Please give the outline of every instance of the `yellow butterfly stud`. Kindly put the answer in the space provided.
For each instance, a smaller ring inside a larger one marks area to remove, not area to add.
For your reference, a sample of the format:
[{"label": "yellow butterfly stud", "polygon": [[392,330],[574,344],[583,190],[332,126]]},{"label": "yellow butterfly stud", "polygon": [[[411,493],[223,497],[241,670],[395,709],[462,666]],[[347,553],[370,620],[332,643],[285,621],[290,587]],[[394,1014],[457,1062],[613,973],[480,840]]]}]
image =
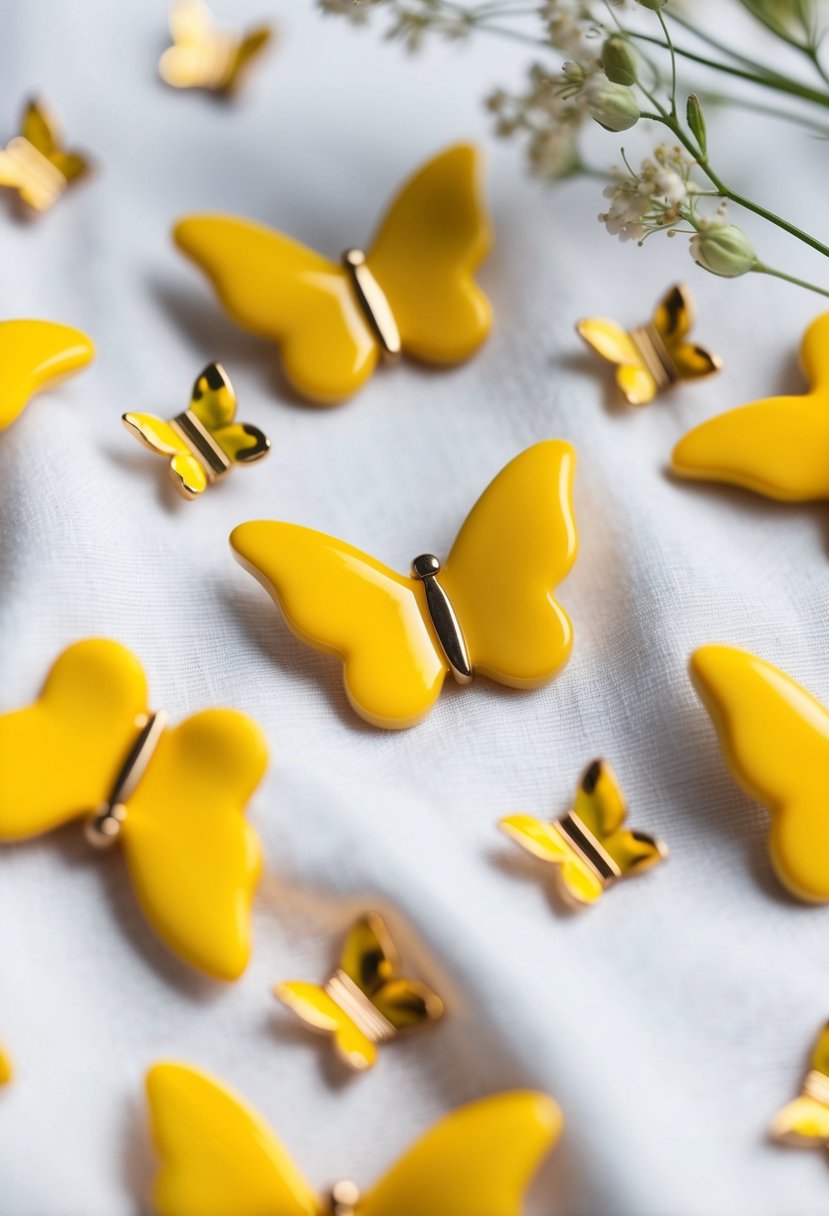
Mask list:
[{"label": "yellow butterfly stud", "polygon": [[629,331],[607,318],[588,318],[577,322],[577,331],[584,340],[599,356],[617,367],[616,383],[628,403],[639,406],[649,404],[664,390],[682,381],[698,379],[720,370],[722,363],[719,357],[701,346],[687,340],[694,323],[694,306],[690,288],[681,284],[672,287],[658,304],[650,321]]},{"label": "yellow butterfly stud", "polygon": [[749,796],[764,804],[772,815],[769,842],[770,858],[779,879],[796,898],[815,903],[829,902],[829,711],[801,686],[777,668],[748,652],[729,646],[711,644],[694,651],[690,660],[690,678],[711,718],[733,777]]},{"label": "yellow butterfly stud", "polygon": [[822,1027],[812,1052],[810,1066],[803,1083],[800,1096],[783,1107],[775,1116],[770,1127],[770,1134],[778,1142],[796,1147],[816,1147],[829,1148],[829,1022]]},{"label": "yellow butterfly stud", "polygon": [[382,918],[376,913],[368,913],[357,921],[349,931],[338,967],[324,986],[301,982],[282,982],[274,988],[275,995],[312,1029],[331,1036],[340,1059],[350,1068],[361,1071],[373,1067],[376,1062],[378,1044],[393,1039],[402,1031],[439,1019],[445,1013],[441,998],[422,983],[402,976],[395,944]]},{"label": "yellow butterfly stud", "polygon": [[70,184],[88,172],[90,163],[85,156],[76,151],[66,151],[62,146],[58,123],[41,102],[35,99],[29,101],[24,111],[21,133],[13,138],[0,153],[0,186],[16,190],[20,200],[34,211],[43,212],[50,209]]},{"label": "yellow butterfly stud", "polygon": [[576,559],[577,537],[571,502],[575,454],[568,442],[550,440],[534,445],[512,460],[493,480],[468,515],[444,564],[428,553],[413,560],[410,576],[400,575],[373,558],[332,537],[291,523],[262,521],[240,524],[229,539],[236,558],[272,595],[290,628],[304,643],[341,659],[346,693],[355,711],[372,724],[388,728],[406,728],[421,720],[432,707],[448,674],[464,685],[477,673],[504,685],[528,690],[549,681],[568,659],[572,646],[572,625],[553,593]]},{"label": "yellow butterfly stud", "polygon": [[184,498],[192,500],[212,484],[226,476],[236,464],[249,464],[264,458],[270,450],[270,441],[260,429],[250,424],[234,422],[237,407],[236,396],[228,376],[220,363],[210,363],[199,375],[194,384],[189,408],[167,422],[151,414],[127,413],[122,416],[123,425],[149,450],[168,459],[169,472],[175,487]]},{"label": "yellow butterfly stud", "polygon": [[180,0],[171,6],[169,21],[173,44],[164,51],[159,62],[159,74],[167,84],[178,89],[199,88],[226,95],[234,94],[250,64],[259,57],[272,39],[273,31],[268,25],[261,25],[242,35],[221,32],[216,26],[209,8],[200,0]]},{"label": "yellow butterfly stud", "polygon": [[9,320],[0,322],[0,431],[11,424],[24,409],[32,395],[87,365],[94,357],[95,349],[91,340],[77,329],[43,320]]},{"label": "yellow butterfly stud", "polygon": [[146,677],[135,655],[113,640],[91,639],[72,644],[57,658],[35,703],[0,716],[0,842],[17,841],[47,832],[81,816],[87,818],[87,837],[94,847],[121,843],[137,899],[154,930],[181,959],[216,979],[235,980],[245,970],[250,954],[250,906],[261,868],[259,838],[244,819],[244,809],[264,774],[268,749],[261,729],[249,717],[230,709],[208,709],[170,728],[163,712],[149,710]]},{"label": "yellow butterfly stud", "polygon": [[623,827],[627,812],[625,800],[613,769],[603,760],[595,760],[588,767],[581,778],[572,810],[553,821],[540,820],[529,815],[514,815],[502,819],[499,824],[502,830],[525,850],[553,866],[559,890],[565,901],[572,906],[591,905],[597,902],[607,888],[619,880],[648,869],[667,858],[668,850],[663,842],[645,833]]},{"label": "yellow butterfly stud", "polygon": [[732,484],[781,501],[802,502],[829,498],[829,311],[812,322],[802,339],[801,360],[811,389],[805,394],[766,398],[716,416],[691,430],[675,447],[672,456],[672,470],[683,478]]},{"label": "yellow butterfly stud", "polygon": [[474,147],[463,144],[448,148],[425,164],[403,187],[390,206],[368,250],[348,249],[336,263],[267,226],[222,215],[191,215],[179,221],[174,230],[175,244],[207,274],[226,309],[240,325],[279,344],[286,378],[301,395],[318,404],[329,405],[350,397],[368,379],[380,358],[393,360],[403,353],[432,364],[455,364],[471,356],[486,338],[491,324],[491,306],[472,276],[491,246],[490,226],[478,193],[479,155]]},{"label": "yellow butterfly stud", "polygon": [[337,1184],[322,1198],[307,1182],[263,1118],[231,1090],[207,1074],[181,1063],[165,1062],[151,1067],[146,1082],[152,1137],[160,1162],[153,1189],[154,1216],[459,1216],[520,1216],[524,1194],[542,1161],[561,1134],[563,1119],[557,1104],[547,1095],[530,1091],[505,1092],[470,1104],[437,1121],[372,1188],[361,1193],[350,1180]]}]

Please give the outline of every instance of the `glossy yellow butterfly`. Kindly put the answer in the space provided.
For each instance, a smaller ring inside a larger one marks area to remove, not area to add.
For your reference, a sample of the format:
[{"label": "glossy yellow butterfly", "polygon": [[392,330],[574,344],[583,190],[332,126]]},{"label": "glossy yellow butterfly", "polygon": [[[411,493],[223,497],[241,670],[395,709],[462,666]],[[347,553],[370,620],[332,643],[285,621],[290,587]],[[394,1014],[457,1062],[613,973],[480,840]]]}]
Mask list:
[{"label": "glossy yellow butterfly", "polygon": [[94,357],[95,349],[91,340],[77,329],[43,320],[8,320],[0,323],[0,431],[11,424],[23,410],[32,395],[42,388],[55,382],[88,364]]},{"label": "glossy yellow butterfly", "polygon": [[349,931],[338,967],[324,987],[304,982],[282,982],[274,988],[275,995],[314,1030],[331,1036],[341,1061],[355,1070],[370,1069],[376,1062],[378,1044],[392,1039],[400,1032],[440,1018],[445,1010],[441,999],[423,983],[405,977],[401,974],[398,952],[384,921],[377,913],[368,913],[357,921]]},{"label": "glossy yellow butterfly", "polygon": [[770,858],[780,880],[797,898],[816,903],[829,902],[829,711],[786,674],[750,653],[725,645],[707,645],[692,653],[689,675],[718,733],[732,775],[749,796],[766,805],[772,817],[769,841]]},{"label": "glossy yellow butterfly", "polygon": [[76,180],[89,170],[89,161],[77,151],[65,151],[61,146],[59,128],[56,120],[39,100],[33,99],[27,105],[24,111],[21,134],[13,138],[0,153],[0,186],[15,189],[21,201],[36,211],[46,211],[54,204],[70,183]]},{"label": "glossy yellow butterfly", "polygon": [[240,36],[222,32],[216,26],[209,8],[200,0],[180,0],[172,5],[169,20],[173,44],[161,56],[159,70],[164,82],[176,88],[199,88],[230,95],[237,89],[247,68],[264,50],[272,38],[272,29],[266,25],[259,26]]},{"label": "glossy yellow butterfly", "polygon": [[779,1142],[798,1147],[818,1147],[829,1148],[829,1022],[821,1030],[812,1053],[809,1070],[804,1080],[800,1096],[781,1109],[771,1122],[770,1133]]},{"label": "glossy yellow butterfly", "polygon": [[101,847],[117,839],[122,844],[137,899],[155,931],[184,961],[217,979],[234,980],[245,970],[250,952],[250,906],[261,867],[260,844],[243,811],[267,767],[267,746],[260,728],[248,717],[231,709],[209,709],[168,728],[165,714],[149,711],[146,677],[135,655],[113,640],[89,639],[70,646],[55,661],[38,699],[30,706],[0,716],[0,841],[14,841],[46,832],[85,815],[90,842]]},{"label": "glossy yellow butterfly", "polygon": [[587,344],[602,358],[617,366],[616,382],[625,399],[632,405],[645,405],[651,403],[659,392],[681,381],[707,376],[719,370],[722,365],[720,358],[703,347],[686,340],[694,323],[694,308],[690,288],[680,283],[670,289],[657,306],[650,322],[628,331],[613,321],[605,318],[581,319],[577,324],[577,331]]},{"label": "glossy yellow butterfly", "polygon": [[264,1120],[237,1095],[209,1075],[179,1063],[159,1063],[148,1072],[147,1085],[153,1140],[162,1164],[154,1183],[153,1200],[156,1216],[521,1216],[523,1195],[539,1165],[560,1135],[563,1120],[557,1104],[544,1094],[527,1091],[504,1092],[460,1108],[432,1126],[372,1189],[360,1194],[352,1182],[339,1183],[324,1200],[309,1185]]},{"label": "glossy yellow butterfly", "polygon": [[194,384],[189,408],[169,421],[145,413],[127,413],[122,416],[123,425],[148,449],[169,459],[169,472],[174,485],[183,497],[192,500],[211,484],[224,477],[237,463],[250,464],[263,458],[270,451],[270,441],[260,429],[250,424],[234,422],[237,407],[236,394],[221,363],[210,363],[199,375]]},{"label": "glossy yellow butterfly", "polygon": [[774,499],[792,502],[829,499],[829,311],[811,323],[802,340],[801,359],[811,390],[805,394],[767,398],[733,409],[694,428],[676,445],[672,458],[672,470],[684,478],[734,484]]},{"label": "glossy yellow butterfly", "polygon": [[414,725],[431,709],[450,671],[460,683],[468,683],[476,673],[515,688],[533,688],[549,680],[567,660],[572,646],[572,624],[552,593],[576,560],[577,539],[571,499],[575,454],[569,443],[551,439],[524,450],[495,477],[468,515],[444,565],[430,553],[414,559],[411,577],[403,576],[340,540],[295,524],[263,521],[244,523],[232,531],[230,542],[238,561],[269,590],[291,629],[303,642],[342,659],[346,692],[354,709],[373,725],[395,729]]},{"label": "glossy yellow butterfly", "polygon": [[392,359],[402,352],[430,363],[453,364],[468,358],[486,338],[491,324],[491,306],[472,276],[491,246],[490,228],[478,192],[479,157],[475,147],[457,144],[432,159],[407,182],[392,203],[368,252],[347,250],[340,265],[270,228],[245,220],[218,215],[196,215],[183,218],[174,229],[175,243],[206,272],[225,307],[239,324],[279,344],[285,376],[300,393],[318,404],[334,404],[352,395],[372,373],[381,354]]},{"label": "glossy yellow butterfly", "polygon": [[603,760],[595,760],[587,768],[581,779],[572,810],[555,821],[545,821],[526,815],[515,815],[500,820],[502,830],[528,852],[554,866],[559,889],[566,902],[572,905],[589,905],[595,903],[607,888],[620,879],[645,870],[668,857],[668,851],[663,842],[643,832],[624,828],[627,810],[623,794],[612,768]]}]

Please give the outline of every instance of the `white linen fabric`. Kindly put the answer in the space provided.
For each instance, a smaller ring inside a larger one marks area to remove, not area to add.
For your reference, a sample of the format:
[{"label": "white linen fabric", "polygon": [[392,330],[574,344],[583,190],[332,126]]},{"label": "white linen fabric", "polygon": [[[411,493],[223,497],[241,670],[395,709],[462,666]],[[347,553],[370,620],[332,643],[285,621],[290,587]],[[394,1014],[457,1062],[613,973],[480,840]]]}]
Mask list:
[{"label": "white linen fabric", "polygon": [[[262,722],[272,746],[272,766],[250,809],[268,864],[255,907],[255,956],[243,980],[227,988],[199,979],[165,951],[141,918],[119,857],[90,855],[78,825],[0,854],[0,1032],[19,1073],[0,1099],[0,1211],[6,1216],[129,1216],[148,1209],[153,1160],[145,1123],[142,1075],[160,1057],[191,1061],[233,1084],[267,1117],[315,1185],[350,1176],[367,1185],[430,1123],[459,1104],[508,1087],[540,1087],[562,1103],[567,1129],[527,1202],[532,1216],[812,1216],[826,1209],[829,1180],[824,1155],[781,1151],[765,1139],[769,1117],[796,1092],[813,1037],[829,1010],[829,910],[797,905],[780,891],[766,856],[767,816],[735,788],[685,670],[689,651],[708,640],[738,644],[763,655],[829,702],[826,512],[675,481],[665,472],[672,444],[693,424],[739,402],[801,384],[794,352],[819,300],[768,279],[721,282],[692,267],[680,241],[621,248],[596,225],[601,187],[589,180],[546,191],[524,179],[516,148],[492,146],[480,96],[518,73],[526,52],[483,36],[469,49],[437,46],[415,59],[298,3],[273,4],[281,42],[235,106],[165,89],[154,72],[166,31],[164,2],[5,0],[0,33],[0,115],[9,135],[23,97],[37,88],[65,114],[70,143],[90,149],[100,170],[36,224],[0,216],[0,315],[57,319],[88,331],[99,347],[93,367],[35,401],[0,439],[0,710],[31,701],[57,652],[83,636],[113,636],[135,650],[148,671],[153,702],[177,719],[205,705],[235,705]],[[575,499],[582,551],[559,595],[575,623],[575,652],[561,677],[537,692],[448,687],[426,722],[404,733],[366,727],[347,706],[338,664],[298,644],[261,588],[231,560],[226,536],[243,519],[289,519],[339,535],[401,570],[420,551],[446,552],[467,510],[495,472],[531,442],[567,437],[580,453]],[[461,137],[485,142],[496,245],[480,276],[498,317],[490,342],[458,370],[381,369],[354,402],[328,410],[301,407],[285,388],[271,346],[237,329],[168,239],[172,221],[189,210],[222,210],[271,223],[331,255],[367,237],[391,191],[426,157]],[[354,914],[380,908],[401,940],[408,968],[439,988],[450,1010],[443,1024],[385,1048],[373,1074],[344,1080],[324,1041],[306,1035],[268,993],[281,978],[323,979]],[[504,813],[563,813],[582,769],[596,755],[614,763],[631,803],[631,823],[668,841],[669,863],[612,891],[592,912],[563,916],[548,898],[547,873],[496,831]],[[575,318],[598,312],[638,323],[674,279],[690,278],[699,303],[698,337],[724,354],[724,374],[639,412],[619,407],[610,378],[573,336]],[[213,357],[223,360],[238,392],[241,414],[273,437],[272,456],[187,505],[168,487],[165,469],[120,428],[123,410],[180,411],[196,372]],[[733,179],[809,227],[825,230],[825,193],[812,188],[825,147],[769,120],[760,148],[746,118],[717,121],[717,156]],[[747,224],[765,260],[828,279],[821,263],[763,224]],[[219,13],[236,23],[262,16],[264,7],[248,0]],[[613,162],[620,139],[597,132],[596,157]]]}]

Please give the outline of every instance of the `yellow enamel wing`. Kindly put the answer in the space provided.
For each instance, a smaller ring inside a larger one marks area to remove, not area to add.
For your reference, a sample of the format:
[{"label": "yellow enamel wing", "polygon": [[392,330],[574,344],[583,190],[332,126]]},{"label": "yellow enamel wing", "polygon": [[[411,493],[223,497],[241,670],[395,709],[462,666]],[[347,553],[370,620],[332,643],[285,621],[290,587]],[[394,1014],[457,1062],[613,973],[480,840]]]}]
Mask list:
[{"label": "yellow enamel wing", "polygon": [[811,388],[806,394],[766,398],[721,414],[694,428],[676,445],[672,457],[672,470],[680,476],[691,479],[733,484],[777,500],[793,502],[829,499],[829,311],[818,317],[807,329],[801,347],[801,361]]},{"label": "yellow enamel wing", "polygon": [[522,452],[497,475],[468,515],[444,565],[428,553],[412,562],[412,577],[403,576],[340,540],[291,523],[261,521],[242,524],[229,537],[236,559],[269,590],[293,632],[305,643],[342,659],[346,692],[354,709],[373,725],[390,728],[412,726],[431,709],[450,671],[461,684],[478,674],[514,688],[533,688],[549,680],[567,660],[572,646],[572,625],[553,593],[576,559],[577,539],[571,501],[575,454],[568,442],[549,439]]},{"label": "yellow enamel wing", "polygon": [[8,320],[0,323],[0,431],[11,424],[18,416],[35,393],[80,369],[93,359],[95,351],[92,341],[80,331],[70,327],[43,320]]},{"label": "yellow enamel wing", "polygon": [[716,728],[727,763],[735,779],[748,795],[765,805],[772,815],[769,839],[770,859],[781,882],[798,898],[820,904],[829,901],[829,711],[786,674],[748,652],[725,645],[707,645],[693,652],[690,662],[690,677]]},{"label": "yellow enamel wing", "polygon": [[339,965],[324,987],[304,982],[282,982],[274,988],[275,995],[313,1029],[331,1036],[339,1056],[346,1065],[356,1070],[370,1069],[376,1062],[378,1044],[393,1038],[400,1032],[440,1018],[445,1010],[441,999],[425,985],[402,975],[396,946],[382,918],[377,913],[368,913],[353,925],[348,935]]},{"label": "yellow enamel wing", "polygon": [[174,88],[199,88],[231,95],[238,87],[247,68],[264,50],[272,38],[272,29],[266,25],[259,26],[240,36],[222,32],[216,26],[209,8],[200,0],[182,0],[172,5],[169,19],[173,45],[166,49],[160,60],[159,69],[162,79]]},{"label": "yellow enamel wing", "polygon": [[3,1048],[0,1043],[0,1086],[7,1085],[13,1080],[14,1072],[12,1061],[8,1053]]},{"label": "yellow enamel wing", "polygon": [[668,850],[664,843],[645,833],[624,828],[627,811],[625,800],[612,768],[603,760],[596,760],[589,765],[581,779],[572,810],[555,821],[545,821],[526,815],[510,816],[499,821],[501,829],[527,851],[553,865],[561,894],[570,905],[593,905],[608,887],[620,879],[645,870],[668,857]]},{"label": "yellow enamel wing", "polygon": [[625,399],[632,405],[645,405],[651,403],[659,392],[681,381],[697,379],[718,371],[722,366],[720,358],[703,347],[687,340],[694,323],[694,308],[690,288],[679,283],[670,289],[657,306],[650,322],[627,331],[614,321],[604,318],[583,319],[577,323],[577,331],[587,344],[600,356],[617,367],[616,382]]},{"label": "yellow enamel wing", "polygon": [[189,408],[169,421],[144,413],[127,413],[122,416],[123,424],[146,448],[169,459],[169,472],[174,485],[182,496],[191,500],[229,472],[235,464],[250,464],[263,458],[270,451],[270,441],[260,429],[250,424],[235,422],[236,396],[228,376],[221,364],[212,362],[199,375],[194,384]]},{"label": "yellow enamel wing", "polygon": [[38,699],[30,706],[0,716],[0,842],[34,837],[79,817],[88,817],[87,838],[98,847],[119,840],[139,903],[155,931],[184,961],[217,979],[234,980],[245,970],[250,952],[250,905],[261,868],[259,840],[244,818],[244,809],[264,773],[268,753],[261,729],[245,715],[229,709],[208,709],[168,728],[165,714],[149,711],[146,678],[136,656],[113,640],[89,639],[70,646],[56,659]]},{"label": "yellow enamel wing", "polygon": [[800,1096],[781,1109],[771,1122],[770,1133],[777,1141],[796,1147],[818,1147],[829,1148],[829,1022],[821,1030],[811,1056],[810,1068],[805,1078]]},{"label": "yellow enamel wing", "polygon": [[402,352],[431,364],[453,364],[468,358],[486,338],[491,324],[491,306],[472,276],[491,246],[490,227],[478,194],[479,155],[473,146],[457,144],[431,159],[406,183],[389,208],[368,251],[348,249],[338,264],[276,231],[250,221],[218,215],[193,215],[180,220],[173,233],[177,246],[206,272],[226,309],[239,324],[279,344],[284,373],[299,393],[318,404],[334,404],[352,395],[369,378],[381,356],[393,359]]},{"label": "yellow enamel wing", "polygon": [[562,1116],[557,1104],[544,1094],[528,1091],[508,1092],[477,1101],[443,1118],[418,1140],[373,1188],[360,1194],[352,1182],[339,1183],[324,1198],[313,1191],[264,1120],[237,1095],[205,1073],[178,1063],[158,1063],[147,1073],[147,1088],[153,1140],[161,1163],[153,1189],[155,1216],[475,1216],[521,1216],[523,1195],[541,1162],[561,1134]]},{"label": "yellow enamel wing", "polygon": [[0,187],[15,189],[21,201],[35,211],[43,212],[51,208],[69,185],[88,171],[90,162],[78,151],[66,151],[62,146],[57,121],[40,101],[33,99],[25,107],[20,135],[14,137],[0,153]]}]

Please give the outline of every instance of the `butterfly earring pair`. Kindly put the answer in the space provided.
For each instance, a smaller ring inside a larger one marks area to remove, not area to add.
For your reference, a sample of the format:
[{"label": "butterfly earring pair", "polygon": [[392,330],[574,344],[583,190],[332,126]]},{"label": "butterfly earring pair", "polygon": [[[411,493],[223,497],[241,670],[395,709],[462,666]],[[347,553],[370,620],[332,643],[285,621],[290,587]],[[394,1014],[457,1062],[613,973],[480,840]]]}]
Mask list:
[{"label": "butterfly earring pair", "polygon": [[0,152],[0,186],[14,190],[23,204],[34,212],[45,212],[54,205],[70,184],[78,180],[89,171],[90,165],[86,156],[76,151],[68,151],[63,148],[57,120],[38,99],[32,99],[24,110],[20,134],[14,137]]}]

